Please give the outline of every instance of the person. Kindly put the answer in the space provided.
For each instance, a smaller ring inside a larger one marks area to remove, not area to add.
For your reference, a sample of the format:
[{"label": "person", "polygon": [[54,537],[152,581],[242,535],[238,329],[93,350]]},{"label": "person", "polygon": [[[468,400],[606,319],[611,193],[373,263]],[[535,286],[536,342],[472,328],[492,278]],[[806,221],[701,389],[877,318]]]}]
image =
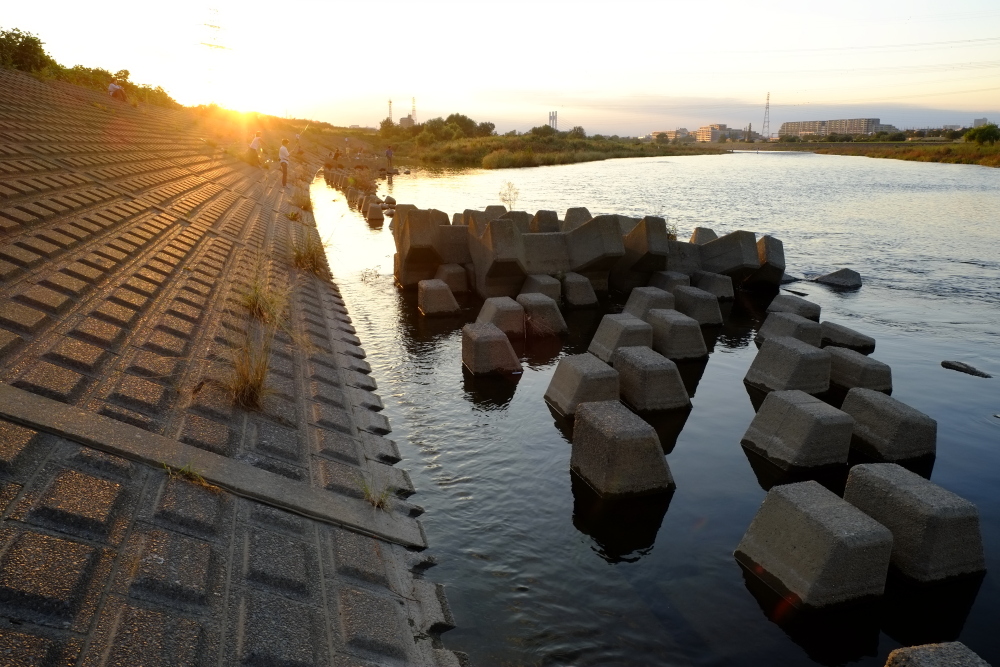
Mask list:
[{"label": "person", "polygon": [[117,99],[123,102],[127,102],[124,89],[123,87],[117,84],[116,80],[112,80],[108,88],[108,93],[112,98]]},{"label": "person", "polygon": [[290,154],[288,149],[289,139],[283,139],[279,151],[279,159],[282,172],[282,187],[286,187],[287,183],[287,175],[289,158]]},{"label": "person", "polygon": [[259,156],[262,149],[262,143],[261,132],[257,131],[249,146],[247,158],[249,163],[253,166],[260,166]]},{"label": "person", "polygon": [[393,169],[392,165],[393,151],[391,145],[389,145],[386,150],[385,155],[387,159],[387,169],[390,173]]}]

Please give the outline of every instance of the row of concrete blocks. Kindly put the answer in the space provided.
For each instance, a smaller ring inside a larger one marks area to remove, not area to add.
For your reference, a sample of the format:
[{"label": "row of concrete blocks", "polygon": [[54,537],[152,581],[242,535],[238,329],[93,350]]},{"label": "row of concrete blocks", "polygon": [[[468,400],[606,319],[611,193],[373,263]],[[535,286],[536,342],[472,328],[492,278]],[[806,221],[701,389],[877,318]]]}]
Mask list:
[{"label": "row of concrete blocks", "polygon": [[327,183],[343,191],[349,205],[361,212],[368,222],[384,222],[385,215],[384,211],[395,203],[390,196],[384,201],[376,195],[364,192],[350,185],[350,174],[345,170],[324,169],[324,176]]}]

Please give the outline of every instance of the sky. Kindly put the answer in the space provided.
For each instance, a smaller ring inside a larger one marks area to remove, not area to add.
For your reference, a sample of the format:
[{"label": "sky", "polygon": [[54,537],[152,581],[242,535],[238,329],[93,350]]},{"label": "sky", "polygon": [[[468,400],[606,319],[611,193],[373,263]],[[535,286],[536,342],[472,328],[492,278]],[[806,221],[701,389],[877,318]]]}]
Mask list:
[{"label": "sky", "polygon": [[388,115],[388,100],[393,100],[393,120],[410,113],[411,99],[416,98],[417,122],[455,112],[495,123],[500,132],[546,124],[549,111],[557,111],[560,130],[582,125],[587,132],[636,136],[656,131],[718,123],[761,131],[768,92],[771,134],[785,121],[875,116],[900,128],[970,125],[974,117],[1000,121],[1000,0],[842,0],[838,3],[689,1],[556,2],[551,0],[458,2],[382,0],[378,3],[290,0],[282,2],[174,0],[161,3],[52,1],[7,3],[0,13],[0,28],[18,28],[40,35],[51,55],[62,64],[130,70],[132,81],[162,86],[183,104],[217,103],[228,108],[372,127]]}]

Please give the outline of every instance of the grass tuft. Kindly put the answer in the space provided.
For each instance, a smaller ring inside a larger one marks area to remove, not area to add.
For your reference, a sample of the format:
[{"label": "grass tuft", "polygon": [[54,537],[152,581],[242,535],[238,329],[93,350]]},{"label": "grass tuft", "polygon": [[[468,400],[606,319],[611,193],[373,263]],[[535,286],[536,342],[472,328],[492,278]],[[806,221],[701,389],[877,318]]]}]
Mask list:
[{"label": "grass tuft", "polygon": [[295,243],[293,249],[293,262],[295,267],[321,277],[327,277],[328,272],[325,252],[326,244],[308,230],[304,230],[302,236]]},{"label": "grass tuft", "polygon": [[229,395],[233,405],[249,411],[263,411],[263,400],[271,391],[266,382],[272,342],[276,331],[274,324],[261,324],[248,319],[243,336],[239,336],[236,342],[230,341],[231,363],[228,372],[219,384]]},{"label": "grass tuft", "polygon": [[297,221],[300,219],[300,215],[299,211],[290,211],[285,214],[286,218],[293,221]]},{"label": "grass tuft", "polygon": [[207,482],[203,476],[193,468],[193,464],[189,463],[180,468],[174,468],[165,463],[161,464],[169,477],[182,479],[213,492],[221,492],[220,488]]},{"label": "grass tuft", "polygon": [[287,296],[272,289],[263,276],[262,272],[258,271],[255,275],[246,291],[239,294],[240,303],[247,311],[250,317],[264,324],[278,324],[282,319],[282,314],[287,301]]},{"label": "grass tuft", "polygon": [[392,487],[386,487],[380,490],[376,490],[364,477],[359,477],[359,484],[364,495],[364,499],[372,505],[376,510],[380,510],[388,512],[391,510],[391,505]]}]

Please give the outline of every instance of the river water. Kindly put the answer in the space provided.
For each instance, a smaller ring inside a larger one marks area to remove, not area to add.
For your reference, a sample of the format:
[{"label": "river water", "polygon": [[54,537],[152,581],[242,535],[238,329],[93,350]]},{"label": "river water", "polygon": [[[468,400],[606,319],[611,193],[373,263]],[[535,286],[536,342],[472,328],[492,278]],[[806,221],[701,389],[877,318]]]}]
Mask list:
[{"label": "river water", "polygon": [[[744,576],[732,553],[764,497],[763,485],[739,443],[755,412],[741,381],[757,350],[751,340],[761,317],[760,304],[740,302],[733,306],[692,400],[693,409],[667,458],[678,487],[667,508],[654,507],[606,521],[587,511],[587,495],[571,483],[569,439],[541,399],[561,355],[584,352],[603,313],[622,308],[613,298],[597,310],[567,313],[572,332],[560,345],[524,350],[525,373],[515,385],[476,384],[462,377],[460,326],[475,319],[480,303],[469,298],[461,317],[433,320],[418,316],[415,295],[396,290],[391,277],[394,246],[389,227],[371,227],[318,178],[312,188],[317,224],[329,243],[328,258],[365,349],[417,495],[432,553],[440,563],[427,576],[444,584],[459,627],[442,636],[448,648],[466,651],[475,665],[882,665],[891,650],[905,644],[960,639],[992,664],[1000,664],[1000,300],[1000,170],[971,166],[771,152],[623,160],[519,170],[447,172],[415,171],[379,188],[402,202],[452,213],[499,203],[500,185],[511,180],[520,192],[516,208],[530,211],[585,206],[594,214],[658,215],[677,225],[681,239],[699,224],[723,233],[744,228],[783,239],[789,273],[802,276],[848,266],[862,273],[866,285],[855,293],[838,293],[805,281],[787,286],[823,307],[823,316],[874,336],[878,342],[873,357],[892,365],[895,397],[938,420],[938,452],[931,480],[978,504],[989,571],[979,586],[930,595],[905,589],[886,596],[881,605],[846,621],[795,621]],[[962,360],[998,377],[987,380],[942,369],[942,359]]]}]

